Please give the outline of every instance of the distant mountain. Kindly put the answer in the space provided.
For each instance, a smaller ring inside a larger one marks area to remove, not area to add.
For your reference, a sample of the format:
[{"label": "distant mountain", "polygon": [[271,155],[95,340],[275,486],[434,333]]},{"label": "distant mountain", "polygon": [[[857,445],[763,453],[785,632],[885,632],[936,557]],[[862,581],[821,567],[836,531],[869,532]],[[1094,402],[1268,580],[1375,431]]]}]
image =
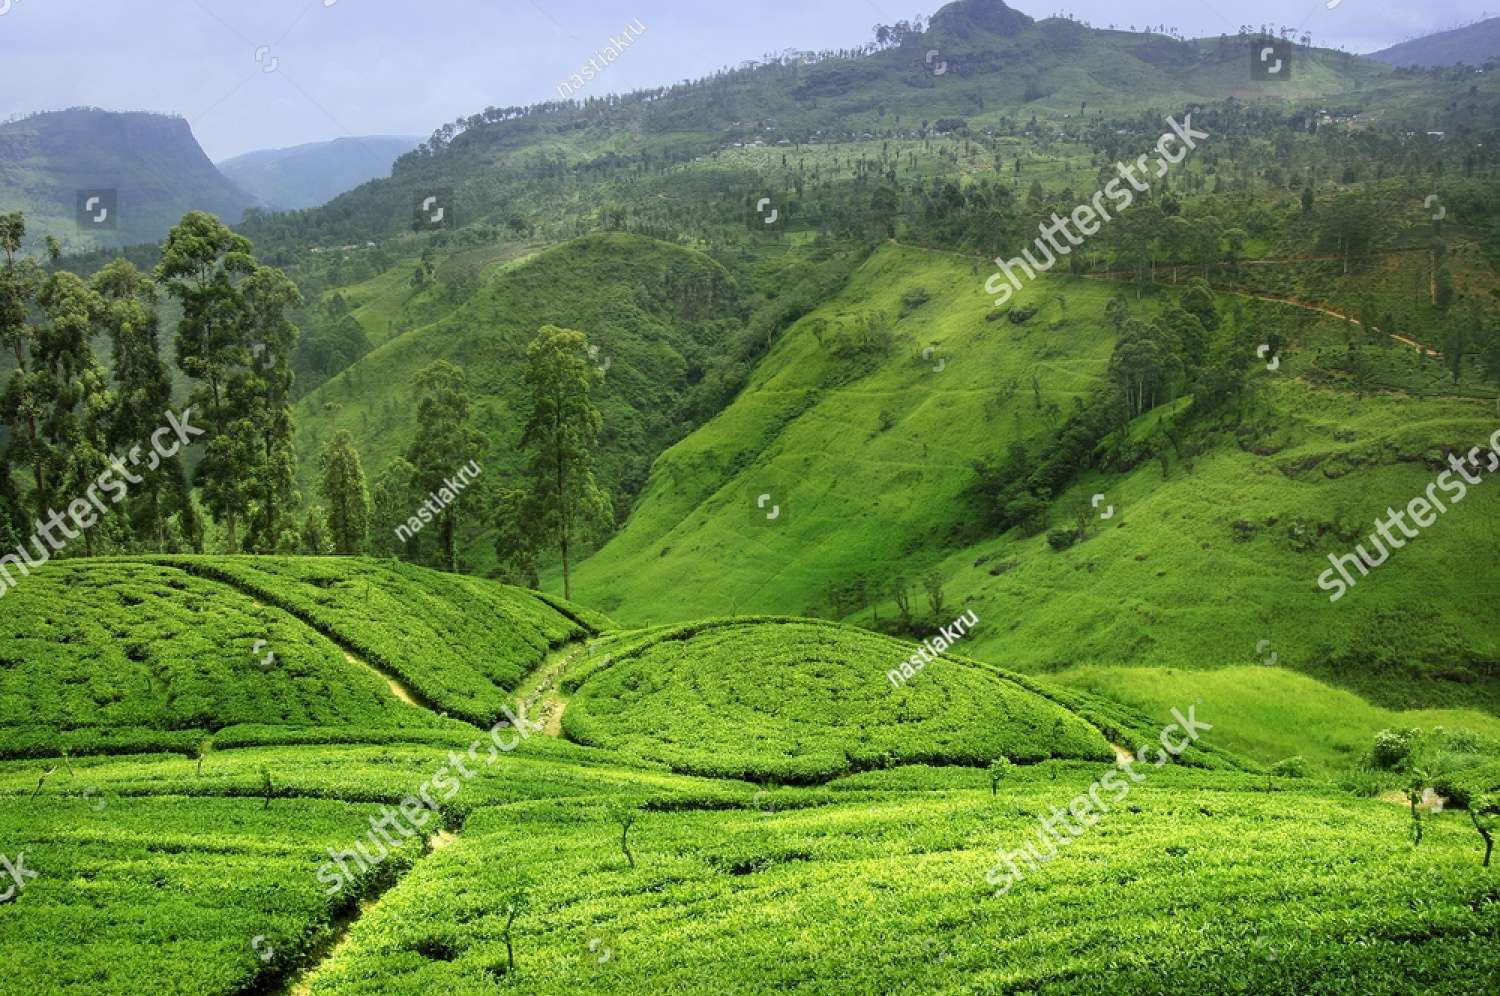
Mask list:
[{"label": "distant mountain", "polygon": [[207,210],[234,224],[255,201],[223,176],[200,148],[185,118],[147,113],[122,113],[82,108],[42,113],[0,126],[0,213],[24,211],[30,235],[54,234],[70,252],[160,240],[189,209]]},{"label": "distant mountain", "polygon": [[1481,66],[1488,60],[1500,56],[1500,16],[1467,26],[1414,39],[1371,54],[1368,58],[1393,66],[1414,66],[1432,67],[1462,64]]},{"label": "distant mountain", "polygon": [[278,210],[294,210],[319,206],[368,181],[388,176],[395,160],[418,146],[423,139],[411,137],[374,136],[370,137],[345,138],[282,149],[256,151],[220,162],[217,166],[230,180],[270,208]]},{"label": "distant mountain", "polygon": [[1057,134],[1078,134],[1096,116],[1179,113],[1189,105],[1233,97],[1243,101],[1320,101],[1386,78],[1390,68],[1346,53],[1297,46],[1297,73],[1268,86],[1251,75],[1249,36],[1184,40],[1157,33],[1096,29],[1065,18],[1033,19],[998,0],[957,0],[934,13],[924,32],[886,30],[873,45],[826,52],[787,51],[697,80],[585,102],[553,101],[528,107],[492,107],[449,123],[395,163],[391,177],[367,184],[302,217],[253,219],[243,229],[259,245],[334,245],[386,240],[410,230],[415,206],[434,193],[449,194],[460,225],[522,226],[546,223],[556,212],[540,206],[553,198],[566,202],[578,174],[598,179],[613,171],[635,195],[673,166],[739,149],[762,149],[768,167],[790,149],[800,158],[805,148],[907,136],[932,128],[1008,132],[1029,123]]}]

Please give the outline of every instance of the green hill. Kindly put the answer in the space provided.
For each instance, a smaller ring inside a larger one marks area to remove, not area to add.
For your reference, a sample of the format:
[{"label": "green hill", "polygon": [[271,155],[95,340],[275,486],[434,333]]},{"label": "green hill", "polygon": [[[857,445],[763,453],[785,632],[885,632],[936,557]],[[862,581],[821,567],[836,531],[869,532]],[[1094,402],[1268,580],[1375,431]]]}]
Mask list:
[{"label": "green hill", "polygon": [[50,563],[5,596],[0,636],[0,724],[5,732],[0,751],[10,756],[73,750],[185,750],[228,727],[254,727],[316,729],[326,738],[332,730],[452,732],[463,727],[440,713],[488,726],[513,699],[507,693],[555,647],[605,625],[599,616],[517,589],[390,562],[267,558],[163,558]]},{"label": "green hill", "polygon": [[484,278],[464,304],[445,317],[401,335],[374,350],[346,372],[304,398],[298,408],[298,457],[307,491],[322,446],[341,428],[352,432],[371,476],[405,451],[415,431],[410,402],[414,374],[439,358],[462,366],[477,402],[474,423],[491,448],[481,462],[487,481],[498,481],[517,467],[525,349],[543,324],[586,330],[606,373],[596,401],[605,416],[605,448],[597,468],[601,484],[615,493],[618,507],[625,508],[657,453],[692,425],[688,394],[710,356],[739,323],[730,321],[736,288],[724,269],[700,253],[634,236],[615,234],[586,237],[548,250]]},{"label": "green hill", "polygon": [[1500,56],[1500,18],[1488,18],[1465,26],[1412,39],[1369,54],[1367,58],[1389,65],[1402,67],[1411,66],[1438,67],[1462,64],[1477,67]]},{"label": "green hill", "polygon": [[[1479,398],[1357,394],[1329,383],[1315,388],[1300,380],[1312,356],[1339,333],[1333,320],[1305,324],[1283,375],[1257,374],[1249,401],[1227,417],[1198,425],[1182,405],[1160,410],[1133,427],[1124,465],[1106,460],[1052,500],[1051,526],[1061,527],[1082,506],[1090,538],[1062,553],[1016,529],[986,539],[972,492],[976,462],[1019,443],[1035,452],[1061,426],[1060,416],[1103,377],[1111,341],[1102,307],[1113,289],[1099,282],[1046,278],[1017,294],[1014,308],[1040,308],[1025,324],[989,320],[973,261],[933,252],[889,246],[872,257],[843,294],[794,325],[728,409],[660,457],[636,513],[612,541],[575,571],[575,592],[627,623],[669,622],[731,612],[819,614],[877,626],[898,616],[890,585],[937,571],[947,602],[978,613],[971,653],[1028,672],[1081,664],[1206,666],[1257,661],[1275,650],[1284,664],[1363,689],[1398,707],[1469,704],[1474,681],[1493,688],[1500,647],[1484,610],[1499,546],[1484,528],[1500,496],[1482,489],[1399,555],[1402,567],[1372,574],[1336,604],[1317,585],[1330,557],[1364,540],[1388,506],[1421,495],[1452,453],[1486,445],[1493,419]],[[890,351],[851,351],[846,337],[862,314],[902,315],[902,298],[921,288],[933,298],[892,322]],[[1253,354],[1251,322],[1283,322],[1270,311],[1253,319],[1225,298],[1226,338]],[[1138,304],[1148,314],[1173,295],[1163,290]],[[1393,369],[1417,368],[1414,352],[1392,356]],[[941,625],[916,591],[917,616]]]},{"label": "green hill", "polygon": [[[53,233],[70,253],[159,241],[190,210],[206,210],[234,224],[256,200],[222,176],[197,143],[186,120],[163,115],[80,108],[34,115],[0,125],[0,213],[24,212],[32,235]],[[80,191],[106,195],[89,217],[113,205],[113,213],[97,225],[79,223]]]},{"label": "green hill", "polygon": [[[1288,84],[1256,85],[1249,77],[1249,35],[1190,42],[1155,34],[1089,28],[1063,17],[1034,20],[996,0],[959,0],[934,14],[925,33],[908,33],[895,43],[835,52],[798,52],[724,71],[706,79],[584,103],[556,102],[530,107],[491,108],[461,117],[397,163],[390,179],[373,182],[313,211],[254,220],[245,230],[253,239],[280,247],[383,241],[409,233],[415,204],[442,191],[460,225],[545,233],[553,239],[577,233],[569,216],[605,214],[619,196],[633,202],[632,220],[660,231],[681,231],[722,202],[736,223],[757,186],[767,183],[782,155],[798,158],[851,143],[930,139],[935,122],[958,121],[970,135],[1075,134],[1102,114],[1134,117],[1149,107],[1177,114],[1187,105],[1231,97],[1276,103],[1337,95],[1388,81],[1390,69],[1354,56],[1317,48],[1298,49],[1298,70]],[[744,191],[699,190],[687,164],[751,145],[761,164],[746,173]]]}]

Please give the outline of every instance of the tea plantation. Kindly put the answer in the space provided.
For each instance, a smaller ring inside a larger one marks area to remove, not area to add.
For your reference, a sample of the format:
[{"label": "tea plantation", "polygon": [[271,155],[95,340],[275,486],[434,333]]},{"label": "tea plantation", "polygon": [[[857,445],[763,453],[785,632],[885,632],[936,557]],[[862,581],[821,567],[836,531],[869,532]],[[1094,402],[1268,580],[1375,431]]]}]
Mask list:
[{"label": "tea plantation", "polygon": [[[1225,684],[1199,684],[1202,700],[1135,693],[1131,704],[956,655],[961,644],[896,689],[885,675],[916,650],[912,643],[837,624],[775,617],[726,619],[629,631],[579,607],[485,581],[370,560],[156,558],[51,564],[8,595],[0,636],[6,758],[0,761],[0,934],[10,942],[3,992],[54,994],[237,993],[383,994],[758,992],[1413,992],[1489,993],[1500,967],[1500,885],[1466,811],[1431,812],[1415,848],[1408,807],[1321,781],[1268,773],[1269,725]],[[1134,773],[1074,839],[997,889],[1003,856],[1041,851],[1039,825],[1126,770]],[[1465,797],[1500,788],[1493,741],[1446,736],[1466,760]],[[326,888],[329,857],[376,842],[382,825],[391,844],[343,890]],[[1204,727],[1174,764],[1157,745],[1176,707]],[[383,821],[448,778],[420,832]]]}]

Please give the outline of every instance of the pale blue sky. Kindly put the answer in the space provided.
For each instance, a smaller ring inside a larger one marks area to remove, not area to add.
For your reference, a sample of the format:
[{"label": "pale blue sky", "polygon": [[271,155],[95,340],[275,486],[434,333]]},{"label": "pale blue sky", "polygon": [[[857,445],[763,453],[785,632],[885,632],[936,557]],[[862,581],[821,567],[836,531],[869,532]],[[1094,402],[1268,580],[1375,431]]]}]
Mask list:
[{"label": "pale blue sky", "polygon": [[[932,14],[938,0],[749,0],[727,4],[710,0],[416,0],[0,0],[1,115],[77,105],[183,113],[211,158],[220,159],[255,149],[285,146],[355,134],[428,134],[440,123],[493,106],[525,104],[557,97],[556,87],[627,25],[639,21],[647,31],[585,92],[602,93],[681,81],[772,51],[843,47],[867,41],[873,24]],[[1261,0],[1252,6],[1223,0],[1085,0],[1062,4],[1019,0],[1011,5],[1037,18],[1065,12],[1096,24],[1168,24],[1192,36],[1234,32],[1242,20],[1306,28],[1322,43],[1362,52],[1476,19],[1499,0],[1439,0],[1434,4],[1395,0],[1341,0],[1329,11],[1326,0]]]}]

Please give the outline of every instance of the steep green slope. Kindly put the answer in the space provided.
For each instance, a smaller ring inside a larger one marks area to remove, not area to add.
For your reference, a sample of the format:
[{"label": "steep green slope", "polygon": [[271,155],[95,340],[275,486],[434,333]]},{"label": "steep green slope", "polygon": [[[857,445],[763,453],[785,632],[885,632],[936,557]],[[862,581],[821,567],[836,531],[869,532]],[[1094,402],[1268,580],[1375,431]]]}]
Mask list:
[{"label": "steep green slope", "polygon": [[[964,652],[1028,672],[1080,664],[1220,665],[1268,659],[1370,692],[1393,707],[1470,705],[1476,683],[1494,689],[1500,637],[1485,607],[1499,583],[1500,541],[1482,525],[1495,516],[1500,495],[1485,484],[1335,603],[1317,585],[1331,555],[1352,552],[1390,507],[1404,507],[1448,467],[1446,455],[1487,446],[1494,421],[1487,401],[1456,396],[1359,395],[1326,376],[1310,388],[1311,357],[1343,340],[1338,321],[1304,322],[1280,372],[1260,371],[1241,410],[1205,424],[1188,424],[1183,448],[1175,452],[1159,428],[1182,420],[1184,405],[1160,409],[1134,426],[1123,467],[1089,474],[1052,501],[1051,526],[1071,525],[1073,509],[1091,507],[1087,541],[1058,554],[1043,535],[983,538],[965,491],[974,479],[973,461],[1043,435],[1051,401],[1065,410],[1101,376],[1112,337],[1102,323],[1103,283],[1045,279],[1017,295],[1018,304],[1044,307],[1024,325],[986,321],[979,277],[966,259],[891,247],[876,255],[842,296],[803,320],[783,339],[733,406],[659,459],[641,505],[617,537],[575,572],[575,592],[627,622],[661,622],[729,611],[843,615],[837,589],[861,577],[887,591],[891,580],[937,570],[947,604],[974,610],[981,621]],[[901,314],[901,297],[920,286],[933,298],[893,324],[901,345],[888,357],[837,358],[832,329],[864,310]],[[1384,359],[1396,384],[1416,379],[1416,353],[1397,349]],[[885,594],[852,618],[868,626],[897,616],[897,604]],[[1241,317],[1246,352],[1264,331]],[[913,614],[935,626],[949,621],[920,603]],[[1137,305],[1149,314],[1167,292],[1154,292]]]},{"label": "steep green slope", "polygon": [[[186,120],[157,114],[111,112],[85,108],[39,114],[0,126],[0,213],[24,211],[31,235],[54,234],[69,252],[158,241],[189,210],[207,210],[234,224],[255,200],[219,173],[197,143]],[[114,192],[114,212],[100,225],[83,226],[77,221],[79,191]]]},{"label": "steep green slope", "polygon": [[[921,565],[954,536],[972,531],[972,517],[960,497],[972,480],[974,459],[1041,435],[1057,409],[1066,411],[1098,381],[1107,361],[1113,337],[1099,318],[1112,289],[1089,282],[1037,284],[1016,295],[1016,308],[1039,306],[1039,313],[1024,324],[984,320],[992,304],[973,260],[892,245],[874,254],[841,294],[801,320],[779,342],[732,405],[657,461],[639,507],[618,535],[576,573],[577,596],[626,622],[653,622],[739,612],[823,613],[833,587],[860,571],[899,573]],[[862,343],[866,319],[891,327],[890,349]],[[931,297],[903,317],[902,297],[919,290]]]},{"label": "steep green slope", "polygon": [[415,431],[411,405],[412,381],[417,372],[439,358],[463,367],[476,405],[474,425],[489,440],[490,450],[480,461],[487,481],[497,481],[517,467],[526,347],[542,325],[553,324],[586,332],[608,370],[595,399],[606,419],[597,474],[604,487],[627,494],[639,486],[654,455],[683,434],[683,400],[694,376],[727,330],[733,285],[723,268],[699,253],[635,236],[612,234],[586,237],[555,247],[499,272],[454,313],[386,342],[341,376],[304,398],[297,409],[299,463],[307,492],[321,447],[340,429],[351,430],[371,476],[405,453]]}]

